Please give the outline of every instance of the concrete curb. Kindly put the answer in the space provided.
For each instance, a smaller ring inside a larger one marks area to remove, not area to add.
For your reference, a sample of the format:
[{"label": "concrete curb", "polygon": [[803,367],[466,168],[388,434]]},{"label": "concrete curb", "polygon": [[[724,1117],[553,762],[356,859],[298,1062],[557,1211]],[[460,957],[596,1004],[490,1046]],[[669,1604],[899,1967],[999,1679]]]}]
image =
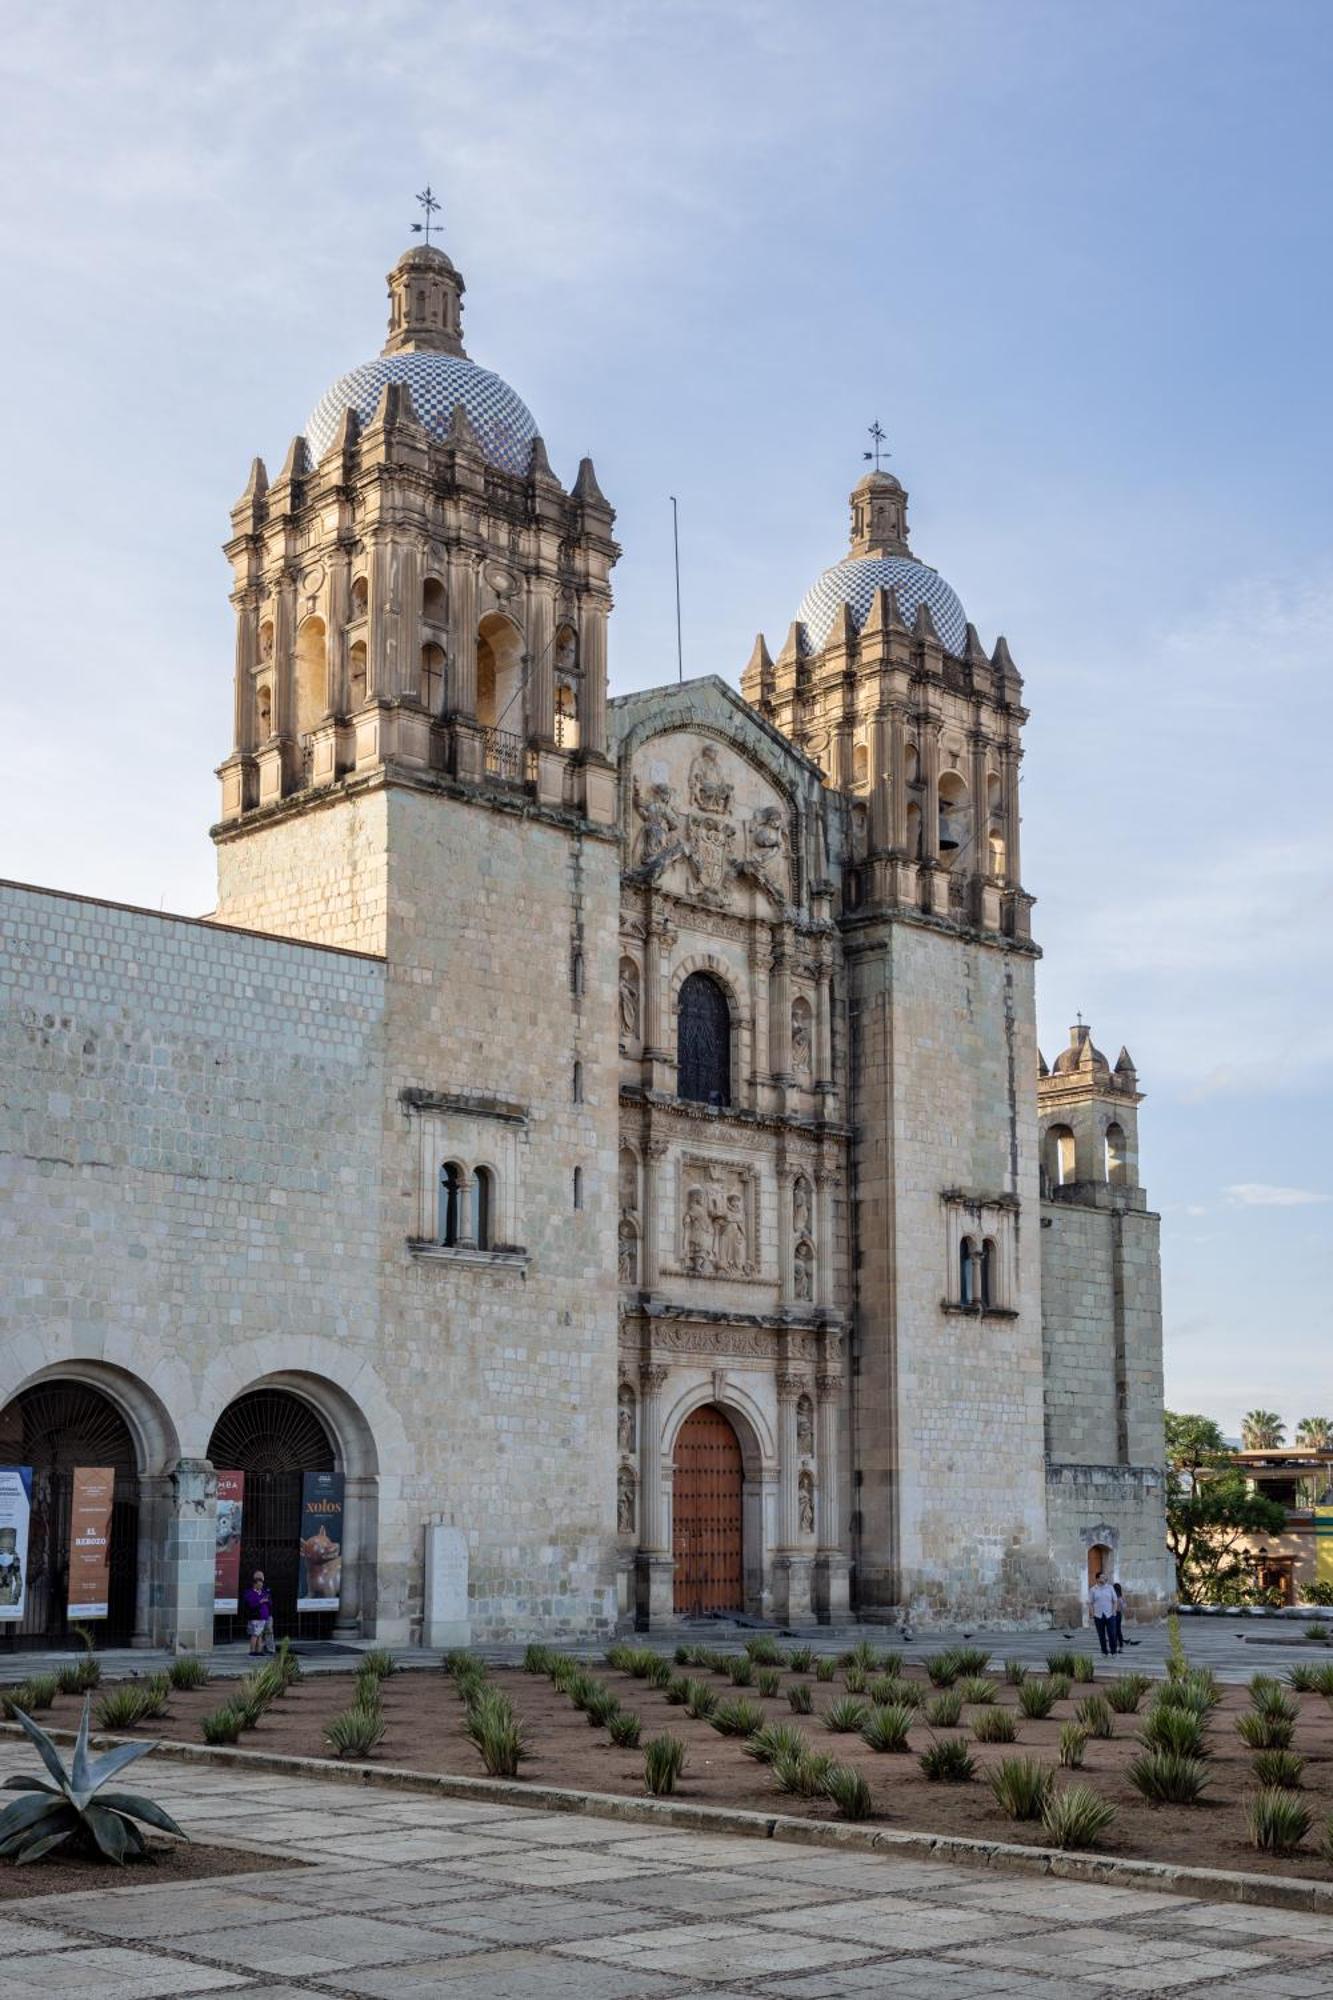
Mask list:
[{"label": "concrete curb", "polygon": [[[702,1805],[671,1799],[641,1798],[494,1779],[424,1773],[405,1768],[340,1762],[160,1739],[153,1753],[213,1768],[238,1768],[368,1787],[428,1793],[475,1803],[584,1815],[704,1833],[727,1834],[851,1852],[892,1855],[1196,1898],[1207,1901],[1262,1905],[1333,1917],[1333,1883],[1032,1847],[1016,1844]],[[102,1748],[143,1739],[98,1733],[91,1741]],[[25,1740],[17,1724],[0,1722],[0,1736]],[[47,1732],[56,1742],[74,1742],[74,1731],[56,1728]]]}]

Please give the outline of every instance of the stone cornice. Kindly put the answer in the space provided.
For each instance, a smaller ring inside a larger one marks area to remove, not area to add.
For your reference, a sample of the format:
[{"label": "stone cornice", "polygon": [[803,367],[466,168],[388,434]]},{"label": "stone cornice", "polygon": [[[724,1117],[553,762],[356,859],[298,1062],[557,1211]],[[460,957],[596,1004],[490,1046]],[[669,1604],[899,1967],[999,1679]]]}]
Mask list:
[{"label": "stone cornice", "polygon": [[518,788],[468,784],[440,773],[405,766],[378,766],[362,774],[349,774],[327,786],[300,790],[266,806],[249,808],[237,820],[215,823],[209,835],[220,846],[287,818],[322,811],[353,798],[392,788],[421,792],[514,817],[529,819],[612,846],[619,842],[619,829],[592,822],[573,810],[541,804]]}]

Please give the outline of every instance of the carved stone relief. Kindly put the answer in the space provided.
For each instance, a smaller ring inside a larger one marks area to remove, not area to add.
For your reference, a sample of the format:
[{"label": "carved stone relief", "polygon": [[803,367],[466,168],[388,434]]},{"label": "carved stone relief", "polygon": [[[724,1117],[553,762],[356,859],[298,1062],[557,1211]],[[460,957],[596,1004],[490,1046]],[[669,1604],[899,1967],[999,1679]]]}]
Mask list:
[{"label": "carved stone relief", "polygon": [[676,837],[680,817],[674,805],[672,787],[664,781],[653,782],[645,791],[635,779],[633,790],[633,804],[640,823],[637,841],[634,846],[634,857],[639,868],[656,876],[673,859],[683,851],[682,844]]},{"label": "carved stone relief", "polygon": [[633,1387],[628,1383],[622,1383],[619,1388],[617,1418],[617,1438],[619,1451],[632,1454],[636,1445],[636,1399]]},{"label": "carved stone relief", "polygon": [[689,1275],[739,1279],[754,1277],[757,1267],[755,1178],[751,1169],[718,1162],[687,1158],[680,1163],[680,1255],[682,1269]]},{"label": "carved stone relief", "polygon": [[[651,1338],[654,1350],[673,1355],[722,1356],[737,1359],[776,1361],[780,1336],[776,1329],[744,1327],[658,1323],[653,1326]],[[795,1360],[817,1360],[817,1342],[814,1334],[801,1334],[788,1331],[785,1336],[787,1354]],[[637,1338],[625,1345],[637,1348]]]}]

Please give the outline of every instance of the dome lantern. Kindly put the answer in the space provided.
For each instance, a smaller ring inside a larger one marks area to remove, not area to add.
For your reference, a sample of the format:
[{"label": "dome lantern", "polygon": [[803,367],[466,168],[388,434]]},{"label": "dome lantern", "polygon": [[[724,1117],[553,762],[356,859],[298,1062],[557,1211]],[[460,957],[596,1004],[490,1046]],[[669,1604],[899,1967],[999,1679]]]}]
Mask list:
[{"label": "dome lantern", "polygon": [[388,336],[382,354],[433,352],[466,358],[461,336],[461,303],[465,285],[449,257],[435,246],[417,245],[405,251],[387,277],[390,312]]}]

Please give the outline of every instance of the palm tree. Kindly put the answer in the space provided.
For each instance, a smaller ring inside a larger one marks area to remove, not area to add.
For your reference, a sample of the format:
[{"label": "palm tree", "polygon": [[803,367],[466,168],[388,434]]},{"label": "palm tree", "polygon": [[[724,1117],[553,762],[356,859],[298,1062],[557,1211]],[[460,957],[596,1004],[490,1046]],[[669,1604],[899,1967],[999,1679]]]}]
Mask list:
[{"label": "palm tree", "polygon": [[1283,1446],[1285,1435],[1285,1425],[1277,1413],[1257,1408],[1245,1414],[1242,1420],[1242,1437],[1243,1447],[1248,1450],[1274,1450]]},{"label": "palm tree", "polygon": [[1295,1442],[1298,1447],[1314,1452],[1325,1452],[1333,1450],[1333,1419],[1326,1417],[1308,1417],[1299,1422],[1295,1431]]}]

